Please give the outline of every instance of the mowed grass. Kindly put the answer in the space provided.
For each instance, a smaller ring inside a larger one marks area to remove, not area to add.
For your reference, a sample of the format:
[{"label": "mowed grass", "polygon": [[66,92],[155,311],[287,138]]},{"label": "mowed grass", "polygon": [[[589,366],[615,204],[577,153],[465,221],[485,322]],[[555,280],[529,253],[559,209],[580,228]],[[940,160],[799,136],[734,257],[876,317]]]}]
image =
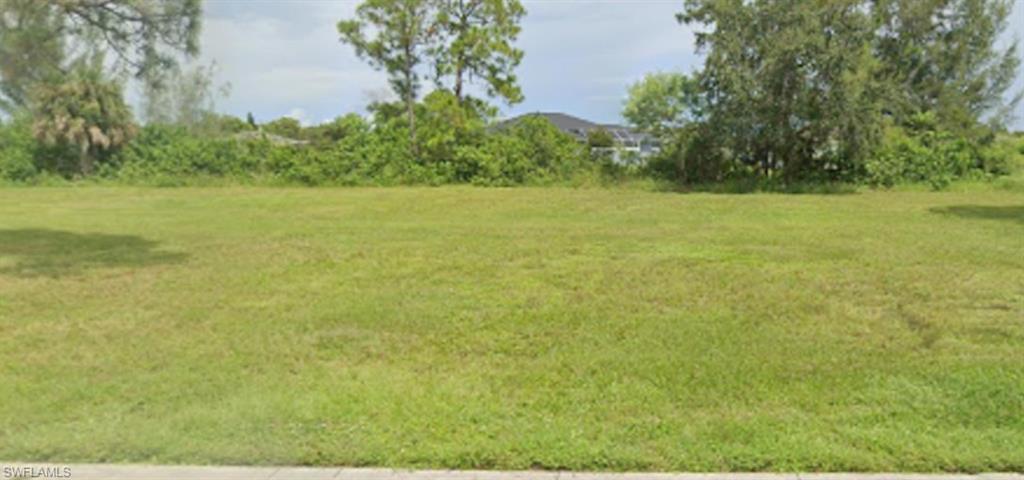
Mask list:
[{"label": "mowed grass", "polygon": [[421,188],[381,189],[145,189],[139,188],[0,189],[0,459],[14,461],[275,464],[527,469],[639,470],[1024,471],[1024,194],[1009,192],[872,192],[847,195],[691,195],[620,190]]}]

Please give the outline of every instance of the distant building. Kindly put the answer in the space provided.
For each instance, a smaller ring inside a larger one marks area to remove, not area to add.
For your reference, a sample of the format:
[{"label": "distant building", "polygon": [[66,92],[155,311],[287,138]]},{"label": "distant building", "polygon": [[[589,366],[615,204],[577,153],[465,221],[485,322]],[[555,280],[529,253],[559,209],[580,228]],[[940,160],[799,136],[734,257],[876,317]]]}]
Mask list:
[{"label": "distant building", "polygon": [[592,131],[605,130],[615,142],[615,147],[610,149],[615,163],[625,164],[637,161],[642,162],[648,157],[658,152],[660,147],[656,139],[646,134],[626,126],[611,124],[600,124],[562,113],[551,112],[545,113],[538,112],[526,114],[503,121],[502,125],[512,124],[525,117],[538,117],[545,118],[562,131],[572,136],[582,143],[586,143]]}]

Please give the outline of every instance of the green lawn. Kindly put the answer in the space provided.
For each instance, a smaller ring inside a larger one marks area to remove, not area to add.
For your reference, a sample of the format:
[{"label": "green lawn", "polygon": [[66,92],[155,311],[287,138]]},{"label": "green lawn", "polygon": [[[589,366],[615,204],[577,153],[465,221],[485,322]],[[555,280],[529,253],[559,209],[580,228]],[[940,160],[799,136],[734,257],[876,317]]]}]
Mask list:
[{"label": "green lawn", "polygon": [[991,190],[961,193],[873,192],[844,195],[726,195],[653,193],[625,190],[422,188],[378,189],[146,189],[89,187],[0,189],[0,460],[635,470],[1024,470],[1024,194]]}]

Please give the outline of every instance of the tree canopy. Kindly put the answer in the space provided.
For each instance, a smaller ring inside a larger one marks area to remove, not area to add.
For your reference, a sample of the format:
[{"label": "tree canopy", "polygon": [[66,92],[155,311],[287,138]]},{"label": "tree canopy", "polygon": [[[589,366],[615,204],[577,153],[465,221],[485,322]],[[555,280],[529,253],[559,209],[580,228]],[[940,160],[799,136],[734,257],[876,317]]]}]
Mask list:
[{"label": "tree canopy", "polygon": [[[788,179],[858,170],[878,143],[885,122],[903,124],[921,113],[934,112],[942,127],[963,132],[997,116],[1007,105],[1004,100],[1019,64],[1015,43],[1001,50],[997,44],[1009,13],[1008,0],[772,0],[745,2],[730,0],[688,0],[678,20],[697,27],[697,48],[706,55],[704,67],[696,75],[703,101],[706,126],[704,142],[733,166],[756,165],[766,176],[780,170]],[[665,106],[649,105],[639,114],[627,108],[628,116],[638,118],[664,116]]]},{"label": "tree canopy", "polygon": [[642,131],[650,133],[658,137],[663,137],[701,117],[702,99],[697,80],[683,73],[660,72],[646,75],[643,79],[633,84],[628,88],[627,99],[622,113],[624,118],[631,124]]},{"label": "tree canopy", "polygon": [[521,30],[519,24],[526,11],[519,0],[437,0],[437,22],[442,41],[435,48],[435,67],[439,83],[448,77],[452,78],[451,90],[459,100],[463,100],[465,84],[476,79],[482,80],[489,96],[499,98],[510,104],[522,102],[523,97],[515,72],[523,57],[523,51],[513,46]]},{"label": "tree canopy", "polygon": [[201,0],[0,0],[0,90],[4,98],[2,106],[8,109],[24,106],[29,86],[66,73],[71,62],[99,51],[112,54],[114,68],[148,81],[159,83],[159,72],[175,65],[180,55],[193,56],[198,53],[201,22]]},{"label": "tree canopy", "polygon": [[427,0],[366,0],[356,8],[356,18],[339,22],[337,26],[342,42],[351,45],[359,57],[368,61],[371,66],[386,72],[392,89],[405,102],[409,129],[410,146],[415,150],[415,103],[421,87],[421,76],[417,68],[423,63],[428,50],[436,39],[437,31],[432,19],[432,4]]}]

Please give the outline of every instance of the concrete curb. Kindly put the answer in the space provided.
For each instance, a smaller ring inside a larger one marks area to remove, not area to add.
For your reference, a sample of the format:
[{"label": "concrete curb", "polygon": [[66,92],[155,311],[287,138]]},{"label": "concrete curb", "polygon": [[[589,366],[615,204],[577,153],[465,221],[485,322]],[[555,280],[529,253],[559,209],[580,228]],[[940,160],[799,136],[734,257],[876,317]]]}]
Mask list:
[{"label": "concrete curb", "polygon": [[491,471],[458,471],[285,467],[223,467],[75,464],[0,463],[0,480],[21,478],[87,480],[1024,480],[1024,475],[1011,473],[991,473],[974,475],[960,474],[867,473],[609,473],[586,473],[531,471],[513,472]]}]

